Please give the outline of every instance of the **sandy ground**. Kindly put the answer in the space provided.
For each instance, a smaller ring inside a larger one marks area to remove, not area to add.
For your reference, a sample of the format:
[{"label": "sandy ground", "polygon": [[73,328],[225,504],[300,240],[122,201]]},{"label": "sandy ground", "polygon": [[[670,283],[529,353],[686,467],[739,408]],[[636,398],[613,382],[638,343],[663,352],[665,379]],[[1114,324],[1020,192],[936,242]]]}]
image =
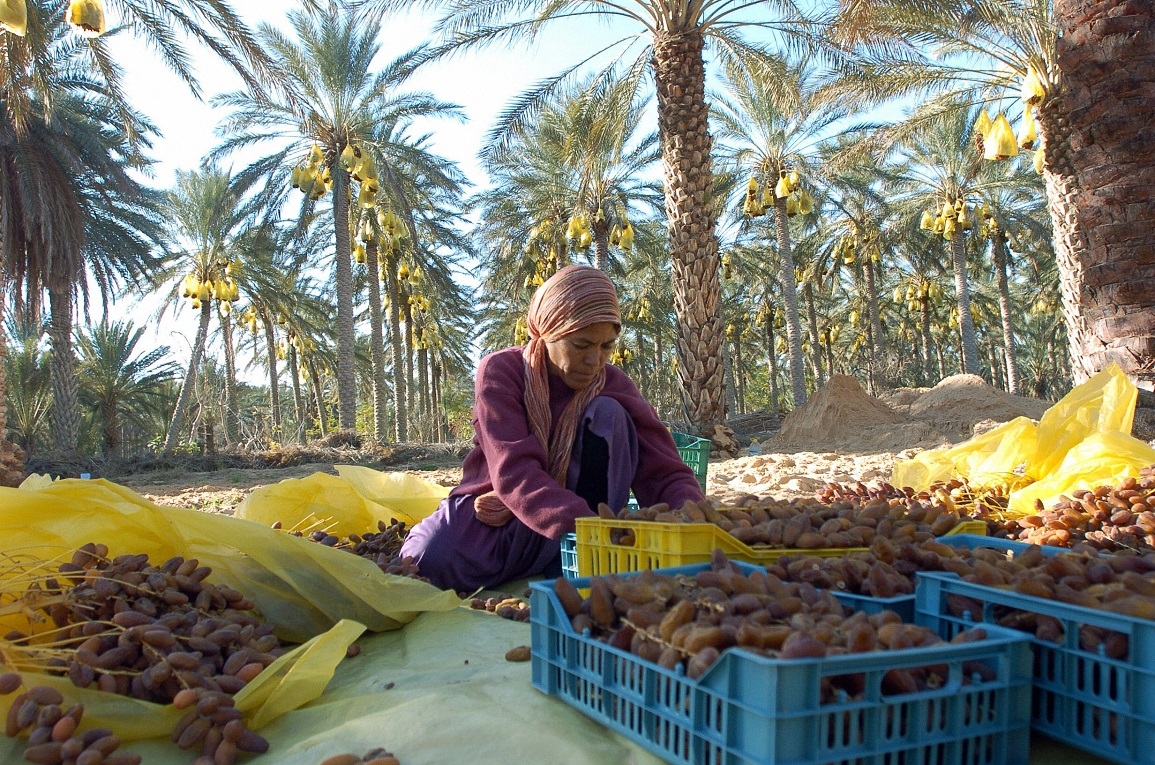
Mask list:
[{"label": "sandy ground", "polygon": [[[897,389],[873,398],[852,377],[832,377],[803,407],[787,416],[778,428],[750,433],[725,429],[715,441],[719,446],[709,464],[707,494],[725,503],[745,495],[791,497],[811,495],[827,482],[846,483],[888,480],[896,460],[910,457],[922,450],[956,443],[1020,415],[1037,419],[1051,403],[1007,394],[970,375],[955,375],[931,389]],[[230,515],[254,487],[307,476],[317,472],[336,474],[333,462],[317,462],[282,468],[245,469],[233,468],[202,473],[176,470],[143,473],[112,479],[161,504]],[[461,475],[459,454],[426,455],[418,462],[377,469],[405,471],[446,487],[458,484]],[[751,437],[763,437],[759,456],[746,454]]]}]

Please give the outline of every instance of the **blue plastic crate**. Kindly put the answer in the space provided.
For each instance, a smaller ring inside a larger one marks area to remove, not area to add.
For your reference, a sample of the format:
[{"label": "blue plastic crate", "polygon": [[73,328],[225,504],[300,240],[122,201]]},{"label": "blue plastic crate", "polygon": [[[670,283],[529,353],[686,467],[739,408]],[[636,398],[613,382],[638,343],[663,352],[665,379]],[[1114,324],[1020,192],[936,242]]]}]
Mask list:
[{"label": "blue plastic crate", "polygon": [[[954,534],[938,537],[937,541],[970,549],[981,548],[988,548],[1012,552],[1017,555],[1036,545],[1016,540],[967,534]],[[1044,555],[1054,556],[1071,550],[1054,546],[1042,545],[1040,547]]]},{"label": "blue plastic crate", "polygon": [[[550,582],[531,583],[532,682],[536,688],[565,702],[672,763],[723,765],[804,765],[839,762],[870,763],[955,763],[999,765],[1029,761],[1029,642],[1020,632],[989,627],[990,638],[981,642],[803,660],[776,660],[731,648],[697,681],[573,631]],[[945,664],[948,680],[941,688],[900,696],[882,696],[880,679],[890,669]],[[819,704],[822,678],[863,672],[868,690],[863,700]],[[991,668],[993,679],[985,679],[962,668],[973,661]],[[659,573],[693,573],[709,566],[701,565],[664,570]],[[579,588],[589,587],[589,577],[574,581]]]},{"label": "blue plastic crate", "polygon": [[[1155,622],[1024,595],[964,581],[952,573],[920,573],[916,594],[917,617],[940,632],[967,629],[976,622],[995,623],[999,615],[1012,609],[1050,616],[1060,621],[1064,632],[1062,644],[1031,637],[1033,658],[1032,727],[1048,736],[1119,763],[1150,765],[1155,762]],[[1080,646],[1080,632],[1085,628],[1114,631],[1127,637],[1127,655],[1120,659],[1109,658],[1102,650],[1086,650]],[[951,614],[951,595],[969,598],[981,604],[981,613]]]},{"label": "blue plastic crate", "polygon": [[913,622],[915,614],[915,598],[914,594],[894,596],[887,598],[875,597],[839,591],[832,591],[841,603],[857,611],[863,611],[869,614],[873,614],[886,610],[891,610],[898,614],[904,622]]},{"label": "blue plastic crate", "polygon": [[578,579],[577,549],[576,534],[571,532],[562,536],[560,543],[562,571],[563,576],[568,579]]}]

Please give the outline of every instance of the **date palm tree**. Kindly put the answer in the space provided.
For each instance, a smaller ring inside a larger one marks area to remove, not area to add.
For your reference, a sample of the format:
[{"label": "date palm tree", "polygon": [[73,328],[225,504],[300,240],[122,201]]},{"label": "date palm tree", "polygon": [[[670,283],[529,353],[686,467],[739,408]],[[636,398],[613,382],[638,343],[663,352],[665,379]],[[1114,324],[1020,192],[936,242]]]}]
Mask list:
[{"label": "date palm tree", "polygon": [[238,297],[232,274],[248,240],[262,239],[258,229],[250,227],[251,221],[231,184],[230,174],[210,165],[199,171],[178,172],[175,186],[167,195],[166,214],[171,223],[171,237],[181,249],[172,254],[171,272],[175,277],[168,299],[160,310],[177,309],[186,298],[197,318],[197,328],[186,373],[176,407],[165,437],[163,452],[171,452],[179,442],[196,385],[197,371],[204,354],[214,307],[228,311],[232,301]]},{"label": "date palm tree", "polygon": [[[1155,16],[1150,5],[1104,0],[1089,4],[1070,0],[1053,0],[1055,22],[1059,33],[1056,61],[1061,83],[1055,98],[1042,101],[1042,113],[1059,129],[1069,131],[1070,139],[1045,143],[1048,192],[1070,189],[1058,183],[1073,176],[1079,181],[1073,200],[1086,247],[1072,248],[1063,240],[1057,247],[1064,276],[1064,310],[1071,339],[1076,384],[1113,361],[1118,364],[1138,383],[1146,406],[1151,406],[1155,387],[1155,366],[1151,363],[1155,342],[1150,320],[1134,321],[1124,317],[1150,316],[1155,309],[1155,292],[1150,277],[1155,271],[1155,209],[1148,192],[1155,177],[1155,155],[1149,141],[1149,99],[1124,96],[1150,89]],[[1052,212],[1056,232],[1060,231],[1060,219]],[[1108,168],[1103,166],[1103,157],[1110,157]]]},{"label": "date palm tree", "polygon": [[[146,135],[121,88],[122,73],[102,38],[83,39],[66,31],[60,3],[26,2],[27,26],[23,34],[0,33],[0,91],[4,92],[0,129],[7,156],[0,163],[0,198],[5,282],[14,279],[37,302],[41,285],[50,289],[55,309],[53,332],[58,349],[57,394],[61,398],[56,429],[58,443],[67,450],[75,447],[74,387],[71,380],[71,290],[79,276],[85,231],[75,190],[68,191],[69,179],[83,168],[59,162],[60,154],[41,162],[42,152],[28,150],[37,141],[30,133],[44,126],[56,126],[58,100],[79,91],[102,94],[103,105],[120,113],[116,120],[135,153],[147,147]],[[165,62],[195,90],[197,85],[182,37],[199,41],[221,56],[256,87],[259,75],[267,71],[265,56],[226,0],[123,0],[115,5],[120,21],[151,44]],[[10,452],[4,446],[5,381],[0,376],[0,460],[9,468]],[[0,301],[0,320],[6,308]],[[0,294],[10,285],[0,283]],[[6,351],[0,341],[0,359]]]},{"label": "date palm tree", "polygon": [[[708,123],[706,48],[717,61],[763,59],[767,43],[742,35],[745,28],[756,28],[756,35],[773,30],[802,34],[808,29],[791,0],[773,0],[768,6],[739,0],[706,0],[696,3],[669,3],[656,0],[628,0],[616,3],[599,0],[499,0],[495,2],[427,0],[419,5],[447,9],[437,28],[451,48],[532,41],[542,31],[570,20],[594,19],[620,23],[625,36],[606,46],[591,46],[591,59],[600,54],[615,55],[629,73],[646,71],[655,88],[677,322],[677,357],[683,404],[693,424],[706,433],[725,418],[722,354],[724,338],[720,314],[719,253],[715,228],[717,212],[714,202],[713,145]],[[561,75],[549,78],[507,110],[504,135],[512,137],[517,125],[534,121],[544,94],[584,68],[582,62]],[[374,10],[411,6],[410,0],[365,0],[365,5]]]},{"label": "date palm tree", "polygon": [[[220,96],[214,103],[232,110],[218,129],[225,138],[210,157],[223,157],[237,151],[276,143],[276,150],[254,161],[237,176],[244,187],[253,187],[258,177],[264,190],[258,198],[269,209],[280,209],[287,201],[293,167],[305,164],[314,147],[331,180],[334,257],[334,288],[337,307],[337,378],[340,428],[356,429],[356,375],[353,363],[355,336],[351,227],[351,175],[342,160],[342,152],[353,145],[373,156],[383,183],[389,173],[389,147],[374,143],[378,125],[410,124],[415,119],[427,117],[459,117],[456,107],[422,92],[402,90],[418,65],[428,58],[422,46],[378,67],[380,27],[376,16],[333,7],[289,12],[292,37],[267,24],[258,28],[258,40],[275,62],[285,92],[271,93],[252,87]],[[313,200],[306,200],[305,213],[312,210]]]},{"label": "date palm tree", "polygon": [[[823,100],[817,86],[816,71],[810,66],[793,67],[779,60],[751,68],[729,65],[726,71],[725,92],[717,107],[721,143],[729,167],[736,172],[746,172],[761,185],[754,216],[766,213],[769,217],[768,226],[777,244],[778,277],[781,290],[790,363],[790,374],[795,408],[806,402],[805,363],[802,348],[802,329],[795,272],[795,256],[791,242],[791,219],[797,214],[788,208],[788,196],[778,196],[775,188],[780,179],[794,173],[812,184],[819,167],[817,162],[823,137],[832,125],[845,115],[845,110],[837,104]],[[816,376],[821,385],[821,367],[816,364]]]},{"label": "date palm tree", "polygon": [[179,369],[168,357],[169,349],[165,346],[142,349],[138,347],[144,331],[144,327],[136,327],[130,322],[113,321],[96,324],[80,337],[78,345],[79,356],[80,398],[93,413],[95,420],[99,425],[101,453],[106,457],[119,456],[124,426],[145,427],[165,400],[166,383],[171,380]]},{"label": "date palm tree", "polygon": [[1038,151],[1052,225],[1074,382],[1082,382],[1111,361],[1118,362],[1145,391],[1155,388],[1155,373],[1136,348],[1151,348],[1151,333],[1144,323],[1109,319],[1152,309],[1152,290],[1135,288],[1137,270],[1152,270],[1151,248],[1142,237],[1127,240],[1137,254],[1122,267],[1108,267],[1109,261],[1120,262],[1113,237],[1119,231],[1148,231],[1150,226],[1121,224],[1129,214],[1151,215],[1147,205],[1134,205],[1130,185],[1117,186],[1115,178],[1137,178],[1151,167],[1150,153],[1140,149],[1147,116],[1113,120],[1109,136],[1097,128],[1105,107],[1127,109],[1114,99],[1117,93],[1134,92],[1136,77],[1146,77],[1143,61],[1150,61],[1151,10],[1115,0],[1089,4],[1067,0],[987,0],[911,2],[904,0],[850,0],[840,3],[831,38],[855,53],[843,66],[847,94],[880,102],[921,93],[955,93],[960,104],[995,104],[1008,96],[1029,98],[1038,127]]},{"label": "date palm tree", "polygon": [[[583,82],[557,95],[542,107],[540,117],[531,125],[524,125],[502,150],[489,149],[481,156],[492,185],[470,201],[482,218],[476,234],[479,249],[491,254],[484,263],[486,293],[491,296],[490,316],[522,317],[534,287],[561,267],[583,259],[606,271],[620,274],[624,255],[619,234],[626,224],[635,238],[635,222],[660,210],[661,189],[644,177],[657,160],[655,135],[639,135],[640,105],[626,100],[636,92],[613,78]],[[586,222],[585,232],[578,233],[568,221],[583,217]],[[611,260],[611,241],[618,256]],[[507,322],[501,322],[509,343]],[[610,238],[615,225],[619,237]]]}]

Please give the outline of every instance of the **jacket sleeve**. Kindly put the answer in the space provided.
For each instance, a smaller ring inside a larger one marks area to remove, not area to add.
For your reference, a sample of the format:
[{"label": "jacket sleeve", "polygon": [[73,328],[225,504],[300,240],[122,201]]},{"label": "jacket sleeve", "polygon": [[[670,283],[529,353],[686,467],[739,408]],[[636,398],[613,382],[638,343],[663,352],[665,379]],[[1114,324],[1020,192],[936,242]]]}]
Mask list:
[{"label": "jacket sleeve", "polygon": [[474,418],[478,441],[485,454],[491,481],[495,491],[515,516],[536,532],[552,539],[559,539],[563,534],[574,531],[574,518],[592,515],[584,499],[560,485],[549,475],[545,450],[530,430],[523,398],[524,373],[519,356],[517,364],[490,356],[482,360],[478,367],[475,389]]}]

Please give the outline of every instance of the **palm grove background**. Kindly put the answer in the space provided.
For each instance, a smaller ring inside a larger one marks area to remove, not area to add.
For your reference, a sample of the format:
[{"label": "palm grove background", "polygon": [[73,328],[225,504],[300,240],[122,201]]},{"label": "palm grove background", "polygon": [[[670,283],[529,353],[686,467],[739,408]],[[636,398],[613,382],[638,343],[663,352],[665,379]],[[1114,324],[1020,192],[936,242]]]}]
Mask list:
[{"label": "palm grove background", "polygon": [[[436,38],[410,51],[393,50],[382,31],[409,0],[303,1],[283,27],[248,28],[224,0],[116,0],[105,19],[101,0],[29,0],[0,6],[0,240],[2,244],[0,427],[4,481],[18,481],[26,454],[98,454],[117,461],[155,452],[265,448],[329,435],[379,443],[457,440],[470,436],[471,369],[478,354],[524,340],[524,312],[534,287],[567,262],[590,263],[609,272],[620,288],[625,321],[615,362],[632,375],[663,417],[705,434],[735,414],[796,408],[833,373],[856,375],[868,388],[929,385],[962,370],[1013,392],[1054,399],[1113,360],[1151,392],[1153,140],[1145,130],[1155,70],[1155,34],[1150,7],[1114,0],[1057,2],[844,0],[840,2],[436,2]],[[541,31],[589,15],[605,18],[608,37],[564,72],[550,72],[503,110],[479,151],[489,184],[475,189],[456,165],[435,153],[423,126],[468,115],[409,81],[426,63],[488,45],[526,45]],[[196,171],[179,174],[172,189],[143,184],[156,128],[122,90],[122,73],[99,33],[113,15],[196,89],[186,46],[206,46],[241,74],[242,88],[217,97],[219,144]],[[189,355],[147,347],[116,305],[156,293],[197,330]]]}]

